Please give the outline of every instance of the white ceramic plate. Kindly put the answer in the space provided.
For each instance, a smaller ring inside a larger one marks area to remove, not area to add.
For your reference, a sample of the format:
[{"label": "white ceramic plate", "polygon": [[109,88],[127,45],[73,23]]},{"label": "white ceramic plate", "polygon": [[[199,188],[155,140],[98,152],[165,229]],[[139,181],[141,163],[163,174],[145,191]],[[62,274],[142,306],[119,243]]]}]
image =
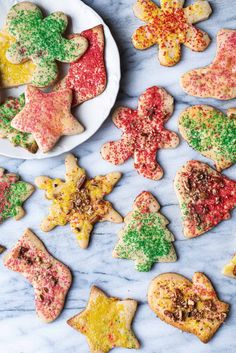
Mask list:
[{"label": "white ceramic plate", "polygon": [[[104,25],[106,45],[105,50],[106,65],[108,77],[108,82],[107,87],[103,94],[89,101],[84,103],[73,111],[74,116],[78,118],[85,128],[85,130],[82,134],[73,136],[67,136],[62,138],[51,152],[45,154],[39,151],[35,154],[32,154],[20,147],[15,147],[6,139],[0,139],[0,154],[9,157],[23,159],[41,159],[56,156],[71,150],[91,137],[99,128],[106,119],[115,102],[118,93],[121,73],[120,72],[120,59],[118,49],[114,39],[108,27],[103,21],[101,17],[92,9],[86,5],[80,0],[35,0],[34,3],[41,7],[45,15],[57,11],[61,11],[70,17],[72,25],[70,32],[78,33],[86,29],[88,29],[100,24]],[[18,1],[11,0],[1,2],[0,23],[1,27],[3,27],[7,13],[12,5]],[[25,85],[16,89],[12,89],[4,90],[3,95],[16,97],[25,90]]]}]

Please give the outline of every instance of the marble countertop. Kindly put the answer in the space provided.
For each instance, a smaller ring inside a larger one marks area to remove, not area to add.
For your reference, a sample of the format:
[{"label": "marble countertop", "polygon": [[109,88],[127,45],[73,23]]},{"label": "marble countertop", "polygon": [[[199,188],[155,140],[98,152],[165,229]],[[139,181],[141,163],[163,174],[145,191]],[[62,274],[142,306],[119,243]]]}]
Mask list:
[{"label": "marble countertop", "polygon": [[[100,146],[110,139],[115,139],[121,136],[109,117],[97,133],[89,140],[74,150],[82,166],[86,168],[90,177],[116,170],[123,172],[123,177],[108,199],[112,201],[119,212],[124,216],[130,210],[134,199],[143,190],[151,191],[157,198],[162,206],[161,211],[170,221],[169,229],[175,234],[176,240],[175,245],[179,259],[175,264],[156,264],[149,273],[139,273],[134,270],[134,262],[114,259],[110,256],[117,239],[117,233],[122,226],[109,223],[102,223],[96,226],[88,250],[83,250],[78,247],[69,227],[60,227],[49,233],[43,233],[39,226],[48,208],[49,202],[45,200],[42,191],[37,190],[25,205],[27,214],[19,223],[11,219],[0,226],[1,243],[10,249],[27,227],[31,228],[43,241],[52,254],[71,268],[74,278],[63,313],[54,323],[46,325],[40,322],[35,313],[32,288],[22,276],[7,269],[0,263],[0,353],[85,353],[89,351],[85,337],[67,326],[65,321],[85,307],[91,286],[95,284],[112,296],[123,298],[130,297],[139,301],[139,307],[133,325],[134,330],[141,343],[140,353],[236,353],[236,344],[233,333],[236,329],[236,282],[223,276],[220,271],[236,251],[236,210],[232,215],[232,219],[219,225],[210,232],[196,239],[186,241],[183,236],[179,208],[173,186],[173,180],[177,171],[187,160],[194,159],[211,162],[193,151],[183,140],[177,150],[163,150],[159,152],[159,160],[165,171],[165,177],[160,181],[156,182],[145,179],[138,175],[134,169],[132,160],[116,168],[100,158]],[[122,73],[121,88],[117,103],[135,107],[139,94],[152,85],[158,85],[167,89],[175,97],[175,113],[166,126],[177,132],[177,121],[179,113],[190,105],[206,103],[224,110],[235,106],[235,101],[222,102],[210,99],[206,100],[190,97],[183,92],[179,84],[179,76],[189,69],[209,64],[215,56],[217,30],[224,28],[236,28],[236,0],[212,0],[213,13],[209,20],[201,23],[199,27],[207,31],[212,36],[212,43],[204,53],[194,53],[184,47],[182,60],[177,66],[170,68],[161,67],[157,60],[157,50],[156,46],[144,52],[136,51],[130,41],[133,31],[142,23],[133,16],[132,7],[133,0],[85,0],[85,3],[94,8],[104,19],[109,26],[117,42],[121,53]],[[161,273],[170,271],[180,273],[189,278],[197,271],[202,271],[211,279],[221,299],[231,304],[230,316],[209,344],[204,345],[194,336],[180,331],[160,321],[148,307],[146,298],[147,288],[152,278]],[[19,173],[23,179],[33,183],[36,176],[43,175],[64,178],[64,155],[50,160],[34,161],[16,160],[0,157],[0,166],[12,172]],[[225,172],[225,175],[236,179],[236,165]],[[126,349],[117,349],[113,352],[126,353]]]}]

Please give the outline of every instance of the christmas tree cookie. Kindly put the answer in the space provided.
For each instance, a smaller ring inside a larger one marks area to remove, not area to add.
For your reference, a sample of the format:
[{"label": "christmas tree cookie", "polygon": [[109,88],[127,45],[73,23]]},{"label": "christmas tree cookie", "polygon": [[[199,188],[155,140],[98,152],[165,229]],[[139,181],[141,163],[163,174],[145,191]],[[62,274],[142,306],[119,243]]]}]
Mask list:
[{"label": "christmas tree cookie", "polygon": [[34,188],[32,185],[22,181],[19,181],[19,177],[15,174],[11,174],[5,173],[4,169],[0,168],[0,223],[11,217],[13,217],[17,220],[21,219],[25,213],[22,207],[23,202],[27,200],[33,192]]},{"label": "christmas tree cookie", "polygon": [[136,199],[133,206],[133,210],[125,217],[125,226],[121,231],[119,235],[120,239],[113,252],[113,256],[117,258],[131,259],[135,261],[136,270],[145,272],[150,270],[152,266],[155,262],[175,262],[177,258],[174,247],[172,243],[174,241],[174,237],[167,228],[168,220],[159,212],[160,206],[152,194],[148,192],[142,192]]},{"label": "christmas tree cookie", "polygon": [[75,233],[79,244],[81,248],[87,248],[89,243],[89,239],[95,223],[99,222],[110,221],[116,223],[120,223],[124,220],[112,207],[111,203],[105,200],[104,197],[112,192],[114,185],[119,181],[121,174],[117,172],[111,173],[104,176],[100,176],[90,179],[86,176],[85,170],[79,167],[76,159],[72,154],[68,154],[65,161],[66,167],[66,174],[65,181],[58,179],[51,179],[47,177],[38,177],[35,181],[36,185],[41,189],[45,190],[47,199],[52,200],[52,205],[49,214],[42,223],[41,229],[46,232],[50,231],[57,226],[64,226],[69,222],[73,233]]},{"label": "christmas tree cookie", "polygon": [[223,273],[224,275],[229,277],[236,278],[236,254],[235,254],[231,261],[226,265],[225,265],[223,269]]},{"label": "christmas tree cookie", "polygon": [[11,122],[16,115],[24,108],[25,104],[25,98],[24,93],[17,98],[8,98],[0,107],[0,138],[7,138],[14,146],[18,146],[22,147],[26,149],[32,153],[36,153],[38,149],[38,145],[31,134],[22,132],[11,127]]},{"label": "christmas tree cookie", "polygon": [[6,53],[7,59],[14,64],[18,64],[31,59],[36,66],[32,78],[32,84],[41,87],[46,87],[53,83],[57,78],[58,74],[57,61],[68,63],[74,62],[82,56],[88,47],[87,39],[78,35],[70,39],[66,39],[62,35],[66,29],[68,24],[67,16],[61,12],[56,12],[45,18],[39,8],[34,4],[30,2],[20,2],[13,6],[9,11],[6,22],[6,30],[10,35],[16,39],[16,42],[10,46]]},{"label": "christmas tree cookie", "polygon": [[192,106],[181,113],[179,120],[179,130],[183,137],[189,144],[194,149],[206,157],[210,158],[215,162],[217,170],[220,171],[236,163],[236,109],[230,109],[226,115],[215,108],[205,105],[199,105],[197,106]]},{"label": "christmas tree cookie", "polygon": [[236,205],[236,181],[229,179],[208,166],[204,163],[198,161],[192,160],[180,169],[175,178],[175,187],[181,210],[184,230],[184,235],[188,238],[192,238],[201,235],[214,227],[222,221],[230,218],[230,213]]},{"label": "christmas tree cookie", "polygon": [[117,298],[109,297],[101,290],[93,285],[91,291],[89,301],[85,310],[68,320],[67,323],[72,327],[86,336],[90,349],[91,353],[108,353],[112,348],[120,347],[133,349],[137,349],[141,346],[132,331],[131,326],[137,307],[137,302],[131,299],[121,300]]}]

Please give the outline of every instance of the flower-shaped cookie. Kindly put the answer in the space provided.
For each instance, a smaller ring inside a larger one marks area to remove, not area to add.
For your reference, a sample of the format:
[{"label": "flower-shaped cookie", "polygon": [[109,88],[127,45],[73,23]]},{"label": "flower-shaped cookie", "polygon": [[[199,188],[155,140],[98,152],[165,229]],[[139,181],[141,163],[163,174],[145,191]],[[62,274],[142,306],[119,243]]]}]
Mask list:
[{"label": "flower-shaped cookie", "polygon": [[107,353],[112,349],[116,347],[130,348],[134,348],[138,349],[140,346],[138,341],[131,330],[131,324],[137,308],[137,302],[131,299],[121,300],[117,298],[108,297],[105,293],[98,288],[93,286],[91,290],[89,301],[85,310],[71,318],[67,322],[70,326],[77,330],[86,336],[87,338],[91,353]]},{"label": "flower-shaped cookie", "polygon": [[66,39],[61,36],[66,29],[68,22],[67,16],[61,12],[56,12],[43,19],[42,11],[34,4],[29,2],[21,2],[12,7],[8,14],[6,24],[6,30],[16,39],[15,43],[11,45],[6,54],[8,60],[14,64],[18,64],[31,58],[36,66],[32,79],[32,84],[40,87],[44,87],[50,85],[56,80],[58,73],[57,66],[55,60],[62,62],[69,63],[77,60],[86,51],[88,44],[86,38],[80,36],[76,36],[71,39]]},{"label": "flower-shaped cookie", "polygon": [[35,182],[38,187],[46,191],[46,198],[53,201],[48,217],[45,218],[41,226],[42,231],[48,232],[58,225],[63,226],[69,222],[71,226],[72,231],[76,234],[79,245],[83,248],[88,248],[90,233],[92,232],[93,226],[96,222],[110,221],[121,224],[122,218],[112,207],[110,202],[103,200],[104,196],[110,193],[115,185],[121,177],[121,173],[110,173],[105,176],[98,176],[92,179],[88,179],[84,170],[77,165],[77,160],[73,155],[69,154],[66,158],[65,162],[66,166],[66,173],[65,182],[60,179],[53,180],[47,177],[40,177],[36,178]]},{"label": "flower-shaped cookie", "polygon": [[134,6],[134,13],[140,20],[145,21],[147,25],[139,27],[132,36],[133,45],[138,49],[143,50],[148,48],[155,44],[159,44],[159,60],[162,65],[167,66],[173,66],[178,63],[181,57],[181,44],[183,44],[194,51],[202,51],[206,49],[210,42],[209,36],[201,30],[193,26],[194,23],[207,19],[212,11],[208,2],[204,0],[198,0],[193,4],[183,9],[184,0],[161,0],[161,9],[150,0],[137,0]]},{"label": "flower-shaped cookie", "polygon": [[159,148],[175,148],[179,143],[179,138],[175,133],[165,129],[164,125],[172,114],[173,110],[173,98],[163,89],[155,86],[148,89],[140,96],[137,110],[133,110],[125,107],[121,107],[116,110],[113,116],[113,120],[116,126],[122,130],[123,134],[121,140],[107,143],[102,147],[101,154],[104,159],[116,165],[124,163],[130,157],[134,156],[134,165],[138,172],[145,177],[155,180],[159,180],[163,175],[163,171],[156,160],[156,153]]}]

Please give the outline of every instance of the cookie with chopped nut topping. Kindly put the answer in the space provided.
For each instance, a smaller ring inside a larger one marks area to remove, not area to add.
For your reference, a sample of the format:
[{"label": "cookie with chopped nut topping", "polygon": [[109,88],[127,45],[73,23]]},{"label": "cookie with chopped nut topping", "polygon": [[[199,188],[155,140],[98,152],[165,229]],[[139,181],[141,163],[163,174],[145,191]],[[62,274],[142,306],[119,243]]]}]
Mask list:
[{"label": "cookie with chopped nut topping", "polygon": [[196,335],[202,342],[207,343],[213,336],[225,320],[228,314],[229,308],[228,304],[219,300],[215,291],[209,279],[202,273],[195,273],[193,277],[192,282],[179,274],[171,273],[166,273],[158,276],[152,281],[148,290],[148,302],[150,307],[161,320],[179,329]]}]

